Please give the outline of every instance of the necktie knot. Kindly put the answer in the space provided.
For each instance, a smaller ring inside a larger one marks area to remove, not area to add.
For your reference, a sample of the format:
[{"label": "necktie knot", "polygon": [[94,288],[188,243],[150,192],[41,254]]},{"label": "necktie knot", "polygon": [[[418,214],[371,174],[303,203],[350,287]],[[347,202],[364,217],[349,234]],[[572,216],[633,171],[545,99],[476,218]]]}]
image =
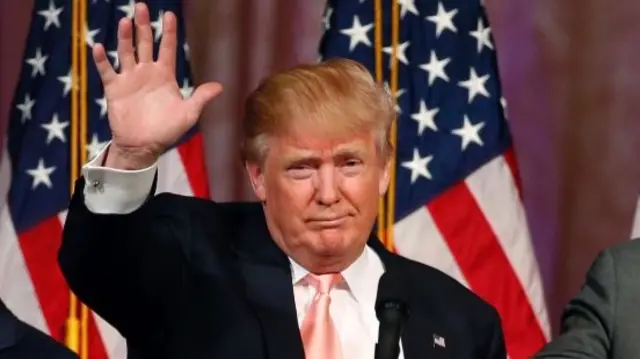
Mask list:
[{"label": "necktie knot", "polygon": [[342,277],[340,274],[334,273],[318,275],[309,273],[306,278],[307,282],[311,285],[315,287],[318,294],[327,294],[337,285],[342,281]]}]

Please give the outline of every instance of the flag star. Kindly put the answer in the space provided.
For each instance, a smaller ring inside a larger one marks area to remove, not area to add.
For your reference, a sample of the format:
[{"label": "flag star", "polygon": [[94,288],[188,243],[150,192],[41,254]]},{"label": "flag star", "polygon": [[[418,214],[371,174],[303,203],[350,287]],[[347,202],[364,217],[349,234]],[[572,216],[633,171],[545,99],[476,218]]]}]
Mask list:
[{"label": "flag star", "polygon": [[57,168],[54,166],[50,167],[46,167],[42,158],[40,158],[37,167],[33,169],[26,170],[27,174],[29,174],[33,179],[32,185],[32,189],[38,188],[38,185],[43,184],[49,188],[53,187],[50,176],[55,170]]},{"label": "flag star", "polygon": [[434,51],[431,51],[430,58],[429,62],[425,64],[419,65],[420,68],[425,71],[429,73],[428,79],[430,87],[434,83],[437,78],[439,78],[447,82],[450,80],[445,70],[445,68],[449,63],[452,60],[449,58],[438,59]]},{"label": "flag star", "polygon": [[433,160],[433,156],[429,156],[421,157],[419,152],[417,148],[414,148],[412,160],[408,161],[402,162],[401,166],[411,171],[411,184],[415,183],[416,180],[421,176],[427,179],[432,179],[432,176],[427,167],[429,163]]},{"label": "flag star", "polygon": [[50,0],[49,4],[49,8],[46,10],[41,10],[37,13],[45,18],[44,30],[47,31],[50,26],[53,25],[58,28],[60,28],[60,21],[59,16],[62,11],[64,7],[56,8],[52,0]]},{"label": "flag star", "polygon": [[478,19],[478,26],[476,30],[470,32],[470,35],[477,39],[477,46],[478,52],[479,54],[482,50],[485,45],[488,49],[493,49],[493,45],[490,38],[491,28],[487,26],[485,29],[482,19]]},{"label": "flag star", "polygon": [[398,4],[401,8],[400,13],[401,18],[405,18],[404,17],[408,11],[409,12],[415,15],[419,16],[419,13],[417,9],[415,4],[415,0],[398,0]]},{"label": "flag star", "polygon": [[422,135],[424,129],[429,128],[434,131],[438,131],[435,121],[435,115],[439,112],[439,108],[435,108],[431,109],[427,108],[427,107],[423,99],[420,102],[420,107],[418,112],[411,115],[411,118],[418,123],[418,135]]},{"label": "flag star", "polygon": [[187,98],[191,97],[192,94],[194,89],[192,86],[189,86],[189,82],[186,78],[183,80],[183,84],[181,89],[180,89],[183,99],[187,99]]},{"label": "flag star", "polygon": [[351,28],[340,30],[341,33],[350,37],[350,41],[349,50],[353,51],[358,44],[362,43],[370,47],[373,46],[372,45],[366,33],[373,28],[373,22],[363,26],[360,22],[358,15],[354,15],[353,19],[353,23]]},{"label": "flag star", "polygon": [[457,14],[458,10],[454,9],[450,11],[446,11],[443,6],[439,1],[437,13],[438,14],[426,17],[426,19],[436,24],[436,38],[439,37],[444,30],[448,29],[454,33],[458,31],[453,22],[453,17]]},{"label": "flag star", "polygon": [[471,124],[466,114],[464,117],[464,122],[462,127],[457,129],[452,130],[452,133],[456,135],[461,137],[462,141],[461,145],[461,149],[464,151],[469,144],[473,142],[483,147],[483,142],[478,132],[485,126],[485,122],[481,122],[474,125]]},{"label": "flag star", "polygon": [[500,99],[500,103],[502,107],[503,111],[503,115],[506,119],[508,117],[507,106],[507,102],[506,98],[502,97]]},{"label": "flag star", "polygon": [[126,17],[130,19],[133,19],[135,11],[135,0],[129,0],[128,4],[119,6],[118,8],[119,10],[124,12]]},{"label": "flag star", "polygon": [[189,60],[190,54],[190,48],[188,44],[185,39],[185,41],[183,45],[183,50],[185,55],[185,59]]},{"label": "flag star", "polygon": [[398,103],[399,101],[399,97],[405,93],[405,89],[399,89],[394,92],[396,93],[392,93],[389,85],[387,81],[386,83],[385,81],[384,86],[387,92],[388,93],[393,95],[395,99],[395,109],[398,114],[402,114],[401,108]]},{"label": "flag star", "polygon": [[477,94],[486,96],[489,99],[490,95],[485,86],[486,81],[489,79],[489,74],[479,77],[473,67],[471,67],[470,72],[470,76],[468,80],[463,81],[459,82],[459,86],[466,88],[468,91],[468,102],[471,103]]},{"label": "flag star", "polygon": [[119,60],[118,53],[115,49],[114,51],[109,51],[108,54],[113,60],[112,59],[113,65],[113,66],[116,70],[119,66]]},{"label": "flag star", "polygon": [[[410,64],[406,56],[406,50],[410,43],[409,41],[405,41],[404,43],[398,45],[396,51],[396,56],[397,60],[406,65]],[[388,46],[388,47],[383,48],[383,51],[391,56],[392,56],[392,46]],[[389,66],[391,66],[391,61],[389,61]]]},{"label": "flag star", "polygon": [[32,118],[32,109],[36,102],[34,99],[31,99],[29,94],[27,93],[25,97],[24,101],[16,106],[22,113],[22,114],[21,120],[23,124],[26,120],[28,120]]},{"label": "flag star", "polygon": [[92,48],[95,44],[95,35],[97,35],[100,31],[100,29],[89,30],[88,26],[86,23],[84,29],[85,33],[85,37],[86,35],[85,41],[88,46]]},{"label": "flag star", "polygon": [[323,17],[323,20],[322,20],[325,31],[326,30],[330,29],[330,20],[333,13],[333,8],[329,7],[328,6]]},{"label": "flag star", "polygon": [[37,47],[35,57],[26,59],[26,63],[32,66],[32,71],[31,76],[34,77],[38,74],[45,75],[45,63],[48,58],[48,55],[43,56],[40,48]]},{"label": "flag star", "polygon": [[154,41],[158,41],[162,36],[163,28],[163,17],[164,11],[160,10],[158,13],[158,17],[155,21],[151,22],[151,27],[153,28],[154,32]]},{"label": "flag star", "polygon": [[92,136],[91,142],[86,145],[86,149],[88,152],[88,159],[90,160],[96,157],[108,142],[109,141],[99,141],[98,136],[95,132]]},{"label": "flag star", "polygon": [[103,118],[107,112],[107,103],[106,98],[104,95],[100,98],[95,99],[95,103],[99,106],[100,106],[100,118]]},{"label": "flag star", "polygon": [[50,123],[42,124],[41,127],[48,131],[46,143],[50,144],[52,140],[56,138],[60,139],[64,143],[66,143],[66,137],[64,132],[65,128],[69,126],[69,122],[59,122],[57,113],[54,113],[52,119]]},{"label": "flag star", "polygon": [[69,71],[66,76],[58,76],[57,79],[64,85],[63,92],[63,97],[65,97],[69,92],[74,84],[73,81],[73,75],[72,70],[70,67]]}]

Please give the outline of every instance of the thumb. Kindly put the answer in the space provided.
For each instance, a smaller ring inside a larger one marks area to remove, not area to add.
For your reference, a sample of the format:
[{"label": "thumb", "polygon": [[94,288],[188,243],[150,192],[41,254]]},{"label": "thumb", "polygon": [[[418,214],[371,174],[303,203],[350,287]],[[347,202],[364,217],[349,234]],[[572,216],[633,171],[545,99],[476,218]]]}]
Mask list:
[{"label": "thumb", "polygon": [[189,111],[193,118],[198,118],[200,115],[205,105],[220,93],[222,92],[222,85],[218,83],[213,82],[209,82],[198,86],[190,98],[187,100],[189,108]]}]

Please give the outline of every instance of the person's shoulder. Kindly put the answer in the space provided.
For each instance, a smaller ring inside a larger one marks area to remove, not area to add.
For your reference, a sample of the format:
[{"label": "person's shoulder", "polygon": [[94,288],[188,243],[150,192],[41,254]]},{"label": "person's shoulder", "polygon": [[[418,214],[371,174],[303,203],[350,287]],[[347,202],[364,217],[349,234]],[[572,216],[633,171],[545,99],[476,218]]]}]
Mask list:
[{"label": "person's shoulder", "polygon": [[22,334],[19,340],[7,353],[7,358],[13,358],[12,354],[16,354],[15,358],[29,359],[33,358],[68,359],[79,359],[79,356],[65,346],[48,335],[33,327],[26,323],[19,321],[18,325]]},{"label": "person's shoulder", "polygon": [[616,267],[630,265],[637,266],[640,261],[640,238],[636,238],[620,242],[619,242],[602,249],[598,254],[596,261],[605,257],[611,257],[615,263]]},{"label": "person's shoulder", "polygon": [[172,193],[164,192],[158,194],[151,198],[146,205],[155,209],[160,209],[174,213],[180,211],[210,219],[217,218],[239,220],[246,218],[258,217],[263,215],[262,208],[259,202],[239,201],[219,202],[212,199]]},{"label": "person's shoulder", "polygon": [[401,257],[401,261],[405,264],[403,266],[416,293],[421,296],[430,298],[440,303],[443,308],[460,313],[464,313],[476,318],[481,316],[488,320],[499,320],[498,313],[494,306],[457,280],[439,269],[432,266],[403,257]]},{"label": "person's shoulder", "polygon": [[609,253],[613,255],[625,255],[629,254],[634,255],[640,255],[640,238],[632,238],[634,239],[619,242],[611,245],[600,252],[605,253]]}]

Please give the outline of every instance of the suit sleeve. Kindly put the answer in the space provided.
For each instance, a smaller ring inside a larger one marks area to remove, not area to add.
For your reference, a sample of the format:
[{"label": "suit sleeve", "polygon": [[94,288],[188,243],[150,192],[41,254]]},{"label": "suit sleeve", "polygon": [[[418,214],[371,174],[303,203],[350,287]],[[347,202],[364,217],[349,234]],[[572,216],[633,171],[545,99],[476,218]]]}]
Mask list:
[{"label": "suit sleeve", "polygon": [[117,174],[105,171],[95,171],[91,176],[86,174],[78,180],[69,206],[58,257],[61,270],[73,292],[92,309],[111,324],[130,341],[144,343],[156,342],[162,339],[163,332],[176,302],[184,264],[187,229],[187,216],[184,209],[176,208],[175,199],[167,195],[153,196],[155,169],[149,179],[147,172],[133,180],[136,174]]},{"label": "suit sleeve", "polygon": [[585,359],[594,358],[607,358],[611,348],[611,334],[614,327],[616,308],[616,273],[614,256],[608,250],[602,252],[593,263],[587,274],[585,283],[580,291],[569,303],[563,312],[561,330],[560,335],[546,346],[537,354],[536,358],[554,359],[577,358]]}]

